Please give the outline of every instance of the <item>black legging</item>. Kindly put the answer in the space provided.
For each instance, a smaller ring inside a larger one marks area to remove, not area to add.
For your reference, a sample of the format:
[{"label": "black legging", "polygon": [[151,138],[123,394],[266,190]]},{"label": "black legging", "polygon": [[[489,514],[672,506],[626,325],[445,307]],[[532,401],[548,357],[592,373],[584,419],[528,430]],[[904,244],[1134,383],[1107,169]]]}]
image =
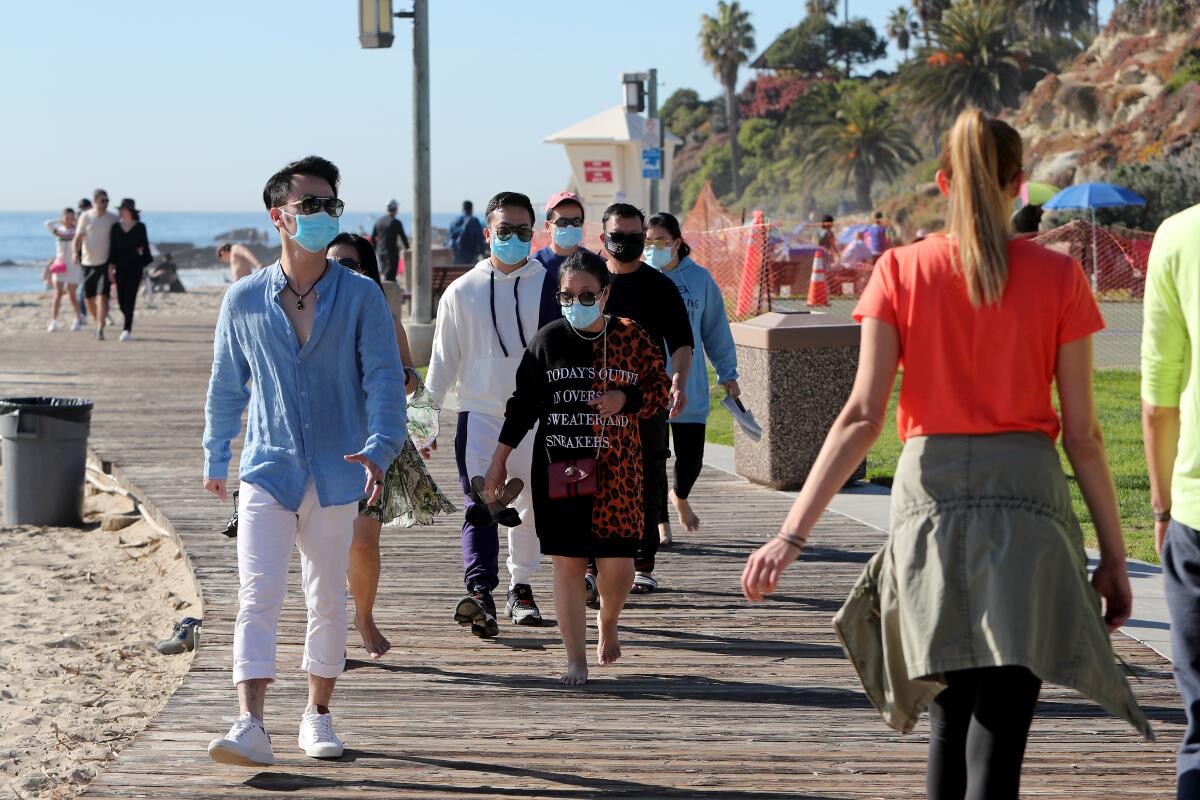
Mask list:
[{"label": "black legging", "polygon": [[143,268],[129,269],[117,269],[116,276],[116,282],[119,307],[124,317],[124,331],[131,332],[133,324],[135,306],[138,292],[143,280]]},{"label": "black legging", "polygon": [[1009,666],[946,672],[947,688],[936,697],[930,707],[931,727],[927,774],[927,795],[930,800],[1016,800],[1019,794],[1020,774],[1028,734],[1042,681],[1024,667]]},{"label": "black legging", "polygon": [[[678,498],[687,499],[702,470],[706,429],[706,423],[670,423],[671,447],[675,458],[673,491]],[[664,481],[661,493],[661,522],[669,520],[667,487]]]}]

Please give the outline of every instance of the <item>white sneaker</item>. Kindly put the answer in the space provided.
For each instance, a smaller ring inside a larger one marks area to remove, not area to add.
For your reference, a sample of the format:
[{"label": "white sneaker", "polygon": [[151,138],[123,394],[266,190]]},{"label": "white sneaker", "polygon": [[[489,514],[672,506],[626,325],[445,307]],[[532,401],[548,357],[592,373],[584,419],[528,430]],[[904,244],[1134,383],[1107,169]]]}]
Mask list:
[{"label": "white sneaker", "polygon": [[344,753],[344,744],[334,732],[331,713],[319,714],[315,705],[311,705],[305,710],[300,724],[298,746],[309,756],[315,758],[338,758]]},{"label": "white sneaker", "polygon": [[275,763],[270,739],[261,721],[255,718],[248,712],[244,712],[236,720],[225,737],[213,739],[208,746],[208,752],[211,758],[218,763],[245,766],[269,766]]},{"label": "white sneaker", "polygon": [[47,328],[47,332],[56,332],[59,328],[59,322],[55,319],[51,320]]},{"label": "white sneaker", "polygon": [[119,337],[119,341],[127,341],[131,339],[131,333],[128,331],[122,331]]},{"label": "white sneaker", "polygon": [[79,331],[82,327],[82,320],[79,318],[77,316],[71,324],[70,329],[72,332]]}]

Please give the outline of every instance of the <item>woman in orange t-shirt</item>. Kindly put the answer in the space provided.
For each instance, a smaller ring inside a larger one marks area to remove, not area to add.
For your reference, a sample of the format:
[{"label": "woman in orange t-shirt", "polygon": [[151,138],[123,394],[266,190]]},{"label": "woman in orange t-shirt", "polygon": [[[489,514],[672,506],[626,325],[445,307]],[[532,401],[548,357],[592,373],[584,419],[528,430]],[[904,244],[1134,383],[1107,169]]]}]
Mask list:
[{"label": "woman in orange t-shirt", "polygon": [[[1107,633],[1127,621],[1132,603],[1115,494],[1092,396],[1092,336],[1104,324],[1080,267],[1074,260],[1011,235],[1008,210],[1023,180],[1022,143],[1015,129],[969,110],[960,115],[943,146],[937,183],[949,200],[948,233],[883,253],[854,314],[862,324],[859,366],[853,389],[780,533],[750,556],[742,577],[745,597],[757,601],[776,588],[782,571],[797,558],[815,521],[863,460],[879,434],[898,367],[903,366],[897,421],[905,447],[894,476],[891,537],[871,561],[834,623],[868,696],[893,728],[908,732],[927,706],[932,715],[926,791],[932,800],[1017,797],[1025,745],[1042,680],[1075,687],[1149,737],[1151,729],[1118,668]],[[1097,530],[1102,560],[1089,585],[1080,529],[1055,447],[1059,433]],[[1057,383],[1063,418],[1055,414],[1050,385]]]}]

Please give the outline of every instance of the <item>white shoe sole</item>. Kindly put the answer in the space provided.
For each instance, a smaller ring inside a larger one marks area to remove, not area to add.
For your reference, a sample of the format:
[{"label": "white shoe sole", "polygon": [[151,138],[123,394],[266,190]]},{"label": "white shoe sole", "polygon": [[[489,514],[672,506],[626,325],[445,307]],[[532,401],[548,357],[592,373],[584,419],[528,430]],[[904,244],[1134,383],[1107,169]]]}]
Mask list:
[{"label": "white shoe sole", "polygon": [[273,754],[266,755],[254,753],[238,746],[234,743],[222,740],[215,740],[208,746],[208,753],[215,762],[223,764],[249,767],[264,766],[272,766],[275,762]]},{"label": "white shoe sole", "polygon": [[344,753],[344,745],[339,745],[328,743],[323,743],[306,746],[299,742],[298,743],[299,748],[309,757],[322,759],[337,758],[341,757]]}]

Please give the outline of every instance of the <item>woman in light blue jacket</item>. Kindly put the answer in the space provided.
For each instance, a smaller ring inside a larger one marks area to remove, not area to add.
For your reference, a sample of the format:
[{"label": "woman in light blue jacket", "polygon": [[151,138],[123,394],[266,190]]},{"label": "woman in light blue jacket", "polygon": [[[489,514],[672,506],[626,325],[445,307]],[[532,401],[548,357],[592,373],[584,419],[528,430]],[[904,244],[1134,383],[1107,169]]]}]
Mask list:
[{"label": "woman in light blue jacket", "polygon": [[[645,262],[673,279],[687,308],[695,344],[695,354],[686,389],[688,403],[682,414],[669,421],[675,457],[674,483],[669,495],[686,530],[697,531],[701,522],[689,505],[689,494],[701,471],[710,398],[706,357],[716,369],[718,382],[735,398],[740,395],[735,349],[723,297],[710,273],[690,258],[690,246],[683,240],[678,219],[669,213],[657,213],[647,221]],[[672,536],[667,508],[667,496],[664,490],[660,528],[661,546],[671,546]]]}]

